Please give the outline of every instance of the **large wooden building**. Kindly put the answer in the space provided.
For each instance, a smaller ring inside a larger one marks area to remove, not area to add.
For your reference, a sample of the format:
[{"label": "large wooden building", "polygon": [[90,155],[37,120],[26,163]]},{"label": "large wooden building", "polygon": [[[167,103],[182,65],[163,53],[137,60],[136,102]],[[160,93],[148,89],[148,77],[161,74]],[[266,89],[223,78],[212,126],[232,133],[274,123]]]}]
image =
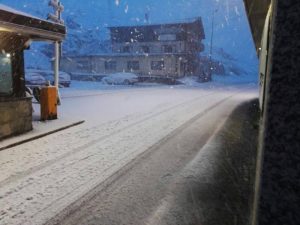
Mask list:
[{"label": "large wooden building", "polygon": [[132,72],[140,76],[149,77],[171,77],[175,78],[197,73],[199,69],[198,57],[200,52],[204,50],[204,46],[201,41],[205,38],[203,26],[201,18],[197,18],[192,20],[178,23],[149,25],[109,27],[111,39],[111,45],[112,53],[106,54],[75,56],[66,56],[62,59],[61,66],[61,70],[74,74],[90,74],[92,73],[106,75],[118,72]]},{"label": "large wooden building", "polygon": [[24,50],[27,49],[32,41],[60,41],[65,37],[66,31],[65,27],[59,24],[55,24],[12,9],[0,4],[0,116],[0,140],[6,137],[23,133],[32,129],[32,106],[31,97],[26,97],[25,90],[24,63]]}]

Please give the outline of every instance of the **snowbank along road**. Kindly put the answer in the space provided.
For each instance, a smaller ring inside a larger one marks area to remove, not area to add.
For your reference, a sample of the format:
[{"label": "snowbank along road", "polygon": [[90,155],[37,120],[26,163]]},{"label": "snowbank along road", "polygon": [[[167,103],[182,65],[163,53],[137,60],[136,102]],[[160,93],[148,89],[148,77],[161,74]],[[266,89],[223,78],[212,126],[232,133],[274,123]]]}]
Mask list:
[{"label": "snowbank along road", "polygon": [[226,116],[240,103],[256,97],[256,90],[245,85],[241,86],[208,89],[198,88],[190,89],[180,87],[172,88],[162,87],[113,91],[113,92],[77,98],[66,98],[60,111],[63,117],[71,116],[86,119],[86,123],[77,127],[67,130],[0,152],[0,224],[12,225],[17,224],[43,224],[52,219],[73,203],[80,199],[106,181],[127,165],[147,152],[154,151],[156,147],[160,146],[164,139],[173,136],[186,127],[191,125],[202,118],[202,124],[198,124],[201,128],[203,143],[213,134],[215,129],[226,120]]}]

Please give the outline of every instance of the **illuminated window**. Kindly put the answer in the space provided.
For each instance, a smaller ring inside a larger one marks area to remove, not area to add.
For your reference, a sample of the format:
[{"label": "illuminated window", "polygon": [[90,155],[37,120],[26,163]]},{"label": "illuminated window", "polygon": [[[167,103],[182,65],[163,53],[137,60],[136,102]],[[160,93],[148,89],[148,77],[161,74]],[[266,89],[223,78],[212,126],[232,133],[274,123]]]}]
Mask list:
[{"label": "illuminated window", "polygon": [[12,68],[11,59],[11,55],[7,53],[0,53],[0,95],[8,95],[12,94],[13,90]]}]

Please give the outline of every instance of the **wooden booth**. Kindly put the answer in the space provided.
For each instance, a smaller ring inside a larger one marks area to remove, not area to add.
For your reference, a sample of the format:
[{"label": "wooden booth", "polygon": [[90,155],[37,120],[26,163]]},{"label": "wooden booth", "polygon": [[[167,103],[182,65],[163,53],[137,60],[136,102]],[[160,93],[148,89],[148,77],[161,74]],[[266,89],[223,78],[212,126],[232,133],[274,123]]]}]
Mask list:
[{"label": "wooden booth", "polygon": [[32,41],[62,41],[66,34],[66,30],[65,26],[40,19],[24,13],[15,10],[0,4],[0,140],[7,137],[23,133],[32,130],[32,106],[31,97],[26,97],[25,90],[24,50],[27,49]]}]

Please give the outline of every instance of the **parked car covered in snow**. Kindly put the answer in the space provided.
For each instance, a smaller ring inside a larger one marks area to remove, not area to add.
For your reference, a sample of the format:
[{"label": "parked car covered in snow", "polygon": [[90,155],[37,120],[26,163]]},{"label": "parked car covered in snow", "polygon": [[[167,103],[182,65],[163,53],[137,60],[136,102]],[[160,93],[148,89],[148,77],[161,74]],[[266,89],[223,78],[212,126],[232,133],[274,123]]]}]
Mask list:
[{"label": "parked car covered in snow", "polygon": [[[48,70],[30,70],[32,69],[28,70],[27,69],[26,73],[33,73],[41,75],[45,80],[50,82],[53,86],[54,84],[54,71]],[[67,73],[60,71],[59,74],[59,83],[60,85],[65,87],[69,87],[71,83],[71,76]]]},{"label": "parked car covered in snow", "polygon": [[28,70],[25,74],[25,84],[28,85],[41,86],[46,85],[47,82],[45,78],[40,74],[35,72],[28,72]]},{"label": "parked car covered in snow", "polygon": [[138,82],[138,76],[132,73],[117,73],[109,75],[108,76],[103,78],[102,81],[102,82],[107,84],[122,85],[132,85]]},{"label": "parked car covered in snow", "polygon": [[[62,72],[60,70],[59,75],[59,84],[65,87],[69,87],[71,83],[71,77],[68,73]],[[47,79],[45,80],[50,81],[51,84],[54,85],[54,72],[52,71],[46,71],[42,72],[42,75]]]}]

